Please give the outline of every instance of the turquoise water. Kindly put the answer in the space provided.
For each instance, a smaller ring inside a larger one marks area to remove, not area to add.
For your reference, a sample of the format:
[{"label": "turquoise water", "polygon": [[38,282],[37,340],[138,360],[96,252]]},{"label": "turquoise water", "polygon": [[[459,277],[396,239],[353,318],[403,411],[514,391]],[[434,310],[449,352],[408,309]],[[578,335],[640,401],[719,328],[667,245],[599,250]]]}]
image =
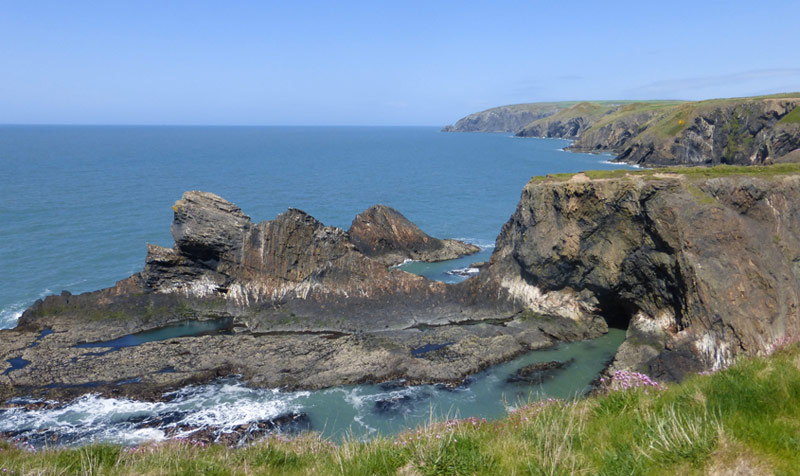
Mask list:
[{"label": "turquoise water", "polygon": [[[482,246],[480,254],[442,263],[405,263],[403,269],[446,282],[463,280],[473,262],[489,260],[497,233],[513,212],[525,183],[534,175],[621,167],[603,162],[609,157],[562,152],[568,141],[545,139],[520,139],[502,134],[441,134],[436,128],[288,127],[34,127],[0,126],[0,259],[0,328],[13,327],[22,310],[41,297],[65,290],[78,293],[107,287],[143,268],[147,242],[171,247],[172,204],[187,190],[209,190],[237,204],[256,221],[271,219],[289,207],[301,208],[326,224],[348,228],[353,217],[376,202],[394,207],[432,236],[464,239]],[[310,427],[334,439],[348,432],[360,437],[392,433],[435,417],[501,417],[509,406],[542,396],[566,398],[582,393],[624,339],[624,331],[614,330],[596,341],[571,343],[526,355],[473,376],[465,386],[453,390],[434,386],[396,387],[364,385],[311,392],[283,392],[277,389],[251,389],[232,379],[176,391],[163,402],[152,403],[88,395],[41,410],[0,409],[0,429],[46,445],[46,435],[60,435],[65,442],[80,444],[98,440],[131,443],[164,438],[169,425],[211,426],[223,431],[293,412],[306,413]],[[527,364],[554,360],[569,364],[540,384],[508,383],[508,376]],[[218,330],[186,326],[124,337],[113,346],[136,345],[144,341]]]},{"label": "turquoise water", "polygon": [[[513,212],[524,184],[534,175],[621,166],[603,163],[607,157],[560,151],[569,142],[555,139],[522,139],[503,134],[442,133],[431,127],[121,127],[75,126],[0,126],[0,267],[3,277],[0,289],[0,328],[13,326],[20,312],[40,297],[66,290],[76,293],[107,287],[143,268],[147,242],[171,247],[172,204],[187,190],[209,190],[237,204],[256,221],[271,219],[289,207],[301,208],[327,224],[348,228],[354,216],[375,203],[393,206],[431,235],[444,238],[464,238],[487,248],[454,268],[487,259],[501,226]],[[424,268],[421,273],[447,281],[448,264],[438,269]]]},{"label": "turquoise water", "polygon": [[[473,376],[461,387],[450,389],[432,385],[415,386],[365,385],[336,387],[324,390],[287,392],[274,389],[250,389],[234,379],[225,379],[205,385],[187,387],[168,394],[164,402],[146,402],[89,395],[61,404],[52,404],[37,410],[27,410],[20,408],[0,409],[0,432],[8,432],[39,447],[61,444],[83,444],[94,441],[107,441],[133,445],[150,440],[163,440],[171,429],[184,427],[213,428],[218,433],[226,433],[253,422],[266,421],[294,412],[307,415],[307,429],[318,431],[325,437],[337,441],[345,437],[367,438],[378,435],[389,435],[428,423],[432,417],[437,420],[472,417],[492,419],[504,416],[508,410],[541,398],[570,399],[581,395],[611,357],[625,337],[625,331],[612,328],[607,335],[592,341],[565,343],[551,349],[532,352],[506,363],[493,367]],[[530,363],[558,361],[565,363],[565,368],[543,379],[540,384],[508,383],[508,377]],[[192,437],[190,433],[178,432],[180,436]],[[18,404],[32,401],[20,398]]]}]

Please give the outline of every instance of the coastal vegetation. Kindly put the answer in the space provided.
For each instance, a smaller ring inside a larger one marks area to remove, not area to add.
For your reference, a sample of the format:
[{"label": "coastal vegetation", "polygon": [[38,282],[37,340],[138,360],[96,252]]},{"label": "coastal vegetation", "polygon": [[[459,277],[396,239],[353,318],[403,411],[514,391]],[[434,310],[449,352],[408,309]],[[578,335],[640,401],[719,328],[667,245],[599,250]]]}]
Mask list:
[{"label": "coastal vegetation", "polygon": [[[559,108],[543,108],[536,103],[495,108],[471,115],[442,130],[449,131],[482,132],[503,130],[524,137],[549,137],[575,140],[567,149],[580,152],[599,152],[614,153],[618,161],[651,166],[735,164],[740,165],[757,165],[787,161],[796,162],[800,148],[800,92],[764,96],[716,99],[692,102],[663,100],[645,101],[588,101],[571,103],[558,103]],[[531,115],[522,116],[520,110],[536,109],[542,116],[530,121]]]},{"label": "coastal vegetation", "polygon": [[[628,170],[624,169],[596,170],[582,172],[591,179],[611,179],[632,176],[655,180],[670,174],[680,175],[689,179],[705,179],[725,177],[753,177],[766,178],[800,173],[800,163],[782,163],[765,166],[745,166],[723,165],[712,167],[670,167],[651,169]],[[576,174],[570,173],[560,173],[534,177],[531,181],[560,181],[567,180]]]},{"label": "coastal vegetation", "polygon": [[509,406],[509,416],[497,422],[471,418],[431,421],[428,425],[390,437],[377,437],[363,442],[353,438],[336,443],[309,432],[292,438],[275,435],[245,447],[237,448],[191,440],[174,440],[131,447],[103,444],[74,448],[53,448],[36,451],[22,441],[0,443],[0,471],[4,474],[110,474],[135,475],[198,474],[229,475],[283,474],[402,475],[522,474],[543,475],[591,474],[608,475],[795,474],[800,458],[800,346],[784,342],[776,345],[769,356],[740,358],[728,368],[688,378],[682,383],[663,386],[640,374],[619,371],[588,398],[567,401],[547,399]]}]

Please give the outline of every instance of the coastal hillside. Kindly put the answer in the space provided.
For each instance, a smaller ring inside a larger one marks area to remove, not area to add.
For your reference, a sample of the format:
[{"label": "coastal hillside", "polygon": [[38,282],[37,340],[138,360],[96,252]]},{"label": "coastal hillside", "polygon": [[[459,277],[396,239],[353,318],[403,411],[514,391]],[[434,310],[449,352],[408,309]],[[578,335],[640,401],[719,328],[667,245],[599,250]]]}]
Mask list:
[{"label": "coastal hillside", "polygon": [[546,102],[542,103],[518,104],[495,107],[487,110],[471,114],[459,120],[453,125],[444,126],[442,132],[494,132],[517,133],[526,125],[538,119],[552,115],[575,104],[574,102]]},{"label": "coastal hillside", "polygon": [[695,102],[665,101],[625,102],[581,102],[529,123],[516,133],[521,137],[552,137],[575,140],[568,149],[583,152],[598,152],[615,154],[617,161],[647,166],[694,165],[710,166],[719,164],[752,165],[800,161],[800,93],[790,93],[770,96],[711,100]]}]

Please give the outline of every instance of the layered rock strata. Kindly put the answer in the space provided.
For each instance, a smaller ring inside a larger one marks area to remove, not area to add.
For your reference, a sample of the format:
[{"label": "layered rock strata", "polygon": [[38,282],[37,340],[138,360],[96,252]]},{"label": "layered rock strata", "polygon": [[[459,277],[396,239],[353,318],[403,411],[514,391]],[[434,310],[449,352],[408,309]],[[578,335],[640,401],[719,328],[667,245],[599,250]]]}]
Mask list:
[{"label": "layered rock strata", "polygon": [[[171,248],[149,245],[144,270],[107,289],[73,296],[67,292],[41,300],[26,310],[15,329],[0,331],[0,396],[27,394],[54,396],[96,392],[155,397],[164,389],[236,374],[251,384],[264,387],[319,388],[342,384],[406,379],[410,382],[458,382],[467,375],[530,350],[560,341],[597,337],[606,331],[605,322],[593,316],[572,316],[543,301],[538,311],[557,310],[546,319],[531,319],[528,296],[521,298],[498,282],[450,286],[395,269],[362,253],[346,231],[326,226],[300,210],[290,209],[273,220],[255,224],[237,207],[214,194],[188,191],[174,206],[172,233],[176,244]],[[230,323],[229,333],[178,337],[120,348],[107,341],[176,323],[220,319]],[[407,232],[413,237],[427,236],[390,209],[375,208],[396,225],[393,243],[409,243]],[[449,343],[439,351],[420,354],[418,349]]]},{"label": "layered rock strata", "polygon": [[[712,166],[717,164],[758,165],[800,160],[800,95],[789,94],[749,98],[722,99],[694,102],[662,101],[627,102],[581,102],[553,112],[522,126],[515,134],[522,137],[548,137],[575,140],[569,149],[580,152],[599,152],[615,154],[618,161],[647,166],[696,165]],[[462,118],[465,126],[457,130],[472,131],[486,131],[484,127],[466,127],[467,124],[479,123],[479,118],[489,117],[493,109]]]},{"label": "layered rock strata", "polygon": [[681,378],[688,372],[726,367],[737,355],[766,353],[780,340],[800,337],[800,178],[799,174],[751,176],[742,171],[740,175],[705,178],[676,174],[643,173],[610,179],[592,179],[581,173],[566,180],[534,179],[524,189],[517,210],[501,232],[490,265],[481,275],[523,282],[545,294],[571,296],[576,313],[601,313],[613,324],[628,328],[628,337],[618,353],[613,368],[636,369],[666,380]]},{"label": "layered rock strata", "polygon": [[449,260],[479,252],[480,248],[474,245],[451,239],[440,240],[426,234],[396,210],[382,205],[375,205],[358,215],[353,221],[348,233],[351,241],[359,251],[367,256],[390,266],[399,264],[409,259],[430,262]]}]

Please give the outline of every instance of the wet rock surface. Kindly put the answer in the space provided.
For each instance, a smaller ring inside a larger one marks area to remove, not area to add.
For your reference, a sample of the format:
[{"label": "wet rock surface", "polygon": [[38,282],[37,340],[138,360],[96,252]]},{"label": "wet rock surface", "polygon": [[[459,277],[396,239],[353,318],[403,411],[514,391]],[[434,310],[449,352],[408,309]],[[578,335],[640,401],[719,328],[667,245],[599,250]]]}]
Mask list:
[{"label": "wet rock surface", "polygon": [[511,376],[507,379],[507,383],[534,385],[539,385],[553,378],[561,371],[569,367],[575,360],[571,360],[566,362],[554,361],[535,363],[519,369]]}]

